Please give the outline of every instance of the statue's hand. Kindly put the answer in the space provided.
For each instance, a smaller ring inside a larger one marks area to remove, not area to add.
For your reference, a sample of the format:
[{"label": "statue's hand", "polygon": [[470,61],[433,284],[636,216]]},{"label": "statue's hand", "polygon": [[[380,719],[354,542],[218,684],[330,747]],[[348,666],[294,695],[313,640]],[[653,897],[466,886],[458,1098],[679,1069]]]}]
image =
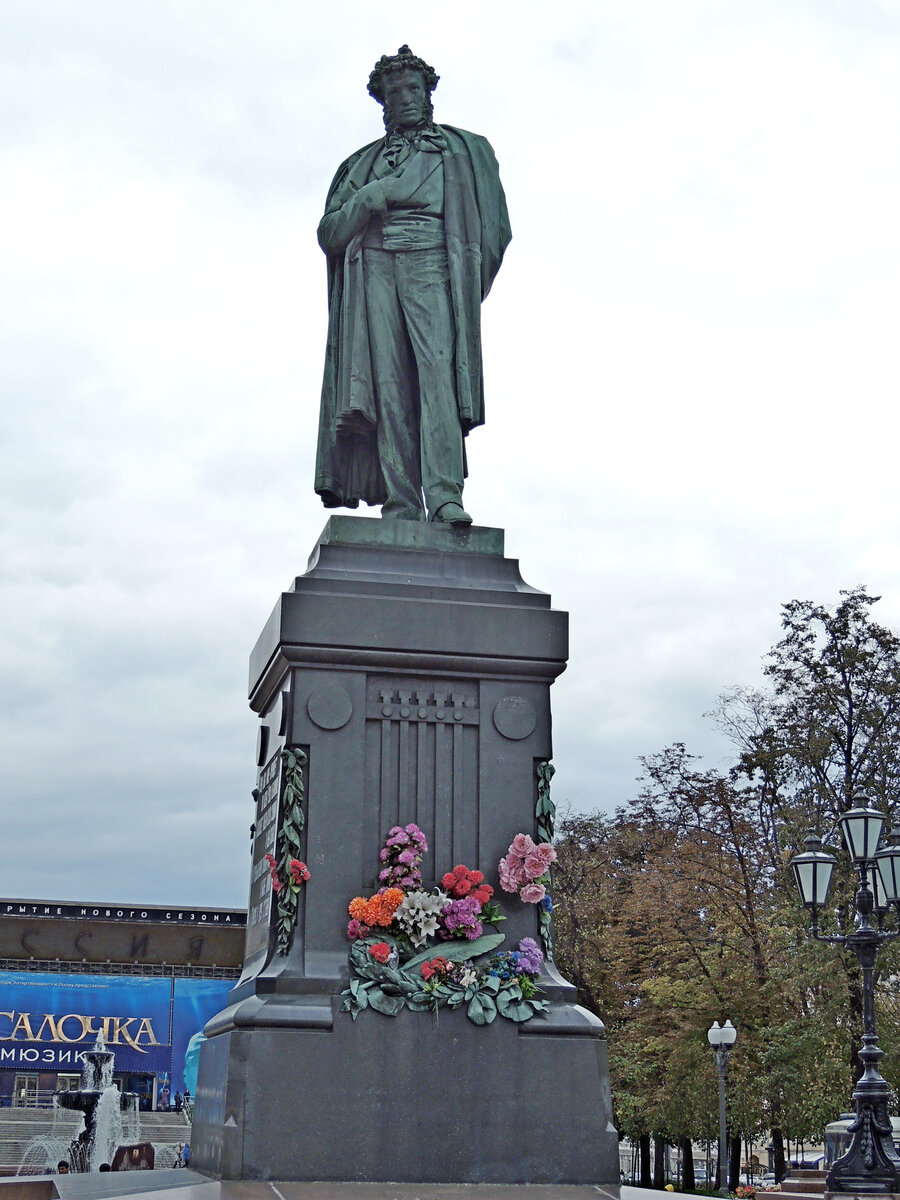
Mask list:
[{"label": "statue's hand", "polygon": [[436,165],[433,156],[416,153],[409,158],[399,171],[381,179],[380,184],[383,190],[386,202],[389,207],[400,205],[407,207],[424,207],[428,201],[416,196],[417,192]]}]

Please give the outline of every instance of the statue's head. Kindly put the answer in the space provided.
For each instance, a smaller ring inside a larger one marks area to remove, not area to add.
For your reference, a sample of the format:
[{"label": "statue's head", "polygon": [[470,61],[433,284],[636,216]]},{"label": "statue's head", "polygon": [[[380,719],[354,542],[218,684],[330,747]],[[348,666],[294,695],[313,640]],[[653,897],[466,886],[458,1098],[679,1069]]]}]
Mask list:
[{"label": "statue's head", "polygon": [[433,115],[431,96],[439,79],[433,68],[411,52],[409,45],[402,45],[396,55],[382,57],[376,64],[369,78],[368,92],[383,105],[385,126],[388,132],[416,127],[431,122]]}]

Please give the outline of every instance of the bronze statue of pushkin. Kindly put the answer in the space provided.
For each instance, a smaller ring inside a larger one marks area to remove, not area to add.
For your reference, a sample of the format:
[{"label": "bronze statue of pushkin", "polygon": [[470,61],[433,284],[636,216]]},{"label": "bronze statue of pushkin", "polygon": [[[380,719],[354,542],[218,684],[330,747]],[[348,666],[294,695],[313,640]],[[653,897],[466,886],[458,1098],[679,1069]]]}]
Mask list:
[{"label": "bronze statue of pushkin", "polygon": [[383,518],[440,522],[459,527],[473,523],[461,504],[466,465],[464,437],[484,420],[480,311],[511,237],[506,203],[493,150],[485,138],[452,126],[434,124],[431,97],[440,77],[404,44],[395,55],[381,57],[370,76],[368,92],[383,105],[385,137],[358,150],[340,165],[330,189],[317,237],[328,261],[329,324],[318,438],[315,487],[326,507],[380,505]]}]

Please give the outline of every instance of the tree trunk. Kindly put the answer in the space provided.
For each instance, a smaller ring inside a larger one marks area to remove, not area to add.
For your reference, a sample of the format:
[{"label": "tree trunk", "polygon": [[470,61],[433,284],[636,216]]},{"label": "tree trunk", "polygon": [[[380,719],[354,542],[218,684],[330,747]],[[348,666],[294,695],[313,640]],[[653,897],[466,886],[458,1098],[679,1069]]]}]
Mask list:
[{"label": "tree trunk", "polygon": [[681,1187],[683,1191],[691,1191],[695,1189],[695,1177],[692,1144],[691,1140],[685,1137],[679,1140],[682,1159],[682,1172]]},{"label": "tree trunk", "polygon": [[654,1139],[654,1160],[653,1183],[654,1188],[661,1190],[664,1189],[666,1183],[665,1172],[665,1155],[667,1143],[664,1138],[657,1136]]},{"label": "tree trunk", "polygon": [[740,1171],[742,1143],[740,1134],[732,1136],[730,1140],[728,1183],[729,1190],[733,1192],[740,1181]]},{"label": "tree trunk", "polygon": [[771,1136],[773,1152],[773,1171],[777,1183],[780,1183],[787,1173],[786,1168],[785,1154],[783,1134],[780,1128],[776,1127],[771,1130]]},{"label": "tree trunk", "polygon": [[650,1136],[648,1133],[640,1134],[639,1141],[640,1171],[640,1181],[639,1186],[648,1189],[652,1187],[651,1162],[651,1151]]}]

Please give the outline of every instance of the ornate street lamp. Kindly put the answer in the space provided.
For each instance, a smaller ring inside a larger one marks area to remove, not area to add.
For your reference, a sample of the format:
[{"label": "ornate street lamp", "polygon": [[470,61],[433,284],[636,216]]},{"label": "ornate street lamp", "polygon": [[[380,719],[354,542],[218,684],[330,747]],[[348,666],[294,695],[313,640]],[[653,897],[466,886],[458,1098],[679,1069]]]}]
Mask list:
[{"label": "ornate street lamp", "polygon": [[714,1022],[706,1034],[713,1051],[719,1075],[719,1137],[718,1162],[719,1197],[730,1197],[727,1173],[727,1136],[725,1094],[725,1080],[728,1061],[737,1036],[737,1031],[730,1020],[726,1020],[724,1026],[720,1027],[718,1021]]},{"label": "ornate street lamp", "polygon": [[[882,1056],[875,1031],[873,974],[877,952],[883,943],[900,936],[900,930],[888,931],[882,928],[883,913],[892,905],[900,907],[900,834],[891,834],[887,845],[878,849],[885,819],[882,813],[868,806],[864,798],[855,798],[855,806],[838,818],[846,845],[860,878],[855,898],[855,929],[847,935],[823,935],[818,932],[819,909],[826,904],[836,859],[822,848],[821,840],[813,832],[806,838],[806,851],[794,857],[791,863],[804,907],[810,908],[812,935],[818,940],[845,947],[855,952],[862,974],[863,1002],[863,1037],[859,1057],[864,1069],[854,1091],[855,1119],[849,1128],[853,1138],[847,1152],[831,1166],[826,1179],[826,1191],[881,1195],[900,1192],[900,1159],[895,1151],[888,1108],[891,1089],[876,1067]],[[875,911],[877,924],[870,919]]]}]

